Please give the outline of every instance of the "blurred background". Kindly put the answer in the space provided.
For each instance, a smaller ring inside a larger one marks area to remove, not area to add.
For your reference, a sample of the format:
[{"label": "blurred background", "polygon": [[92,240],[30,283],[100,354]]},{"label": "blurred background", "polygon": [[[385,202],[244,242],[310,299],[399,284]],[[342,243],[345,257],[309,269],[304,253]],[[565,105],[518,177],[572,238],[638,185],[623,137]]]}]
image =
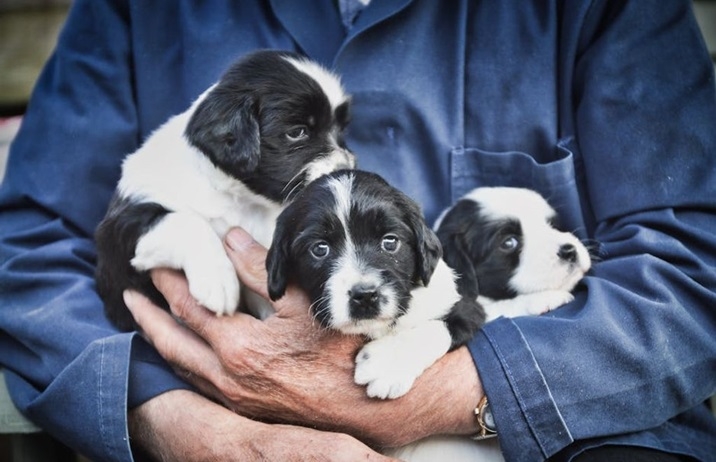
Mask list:
[{"label": "blurred background", "polygon": [[[0,180],[4,173],[4,161],[9,143],[19,124],[19,116],[23,113],[31,91],[43,64],[51,52],[68,11],[72,0],[0,0]],[[713,60],[716,64],[716,0],[694,0],[693,4],[697,18]]]},{"label": "blurred background", "polygon": [[[4,178],[4,165],[10,143],[19,126],[32,89],[44,63],[52,51],[71,4],[71,0],[0,0],[0,179]],[[79,461],[83,460],[45,434],[20,415],[11,404],[0,369],[0,462],[8,461],[21,462]],[[713,60],[716,66],[716,0],[693,0],[693,6],[700,26]]]}]

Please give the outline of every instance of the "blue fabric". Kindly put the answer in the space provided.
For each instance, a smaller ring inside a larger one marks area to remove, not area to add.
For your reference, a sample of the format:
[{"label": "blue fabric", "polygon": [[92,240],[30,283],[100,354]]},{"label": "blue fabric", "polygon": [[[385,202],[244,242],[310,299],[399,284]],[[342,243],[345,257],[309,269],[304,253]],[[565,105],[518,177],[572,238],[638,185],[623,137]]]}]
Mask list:
[{"label": "blue fabric", "polygon": [[341,14],[343,26],[347,30],[351,28],[356,18],[364,8],[366,5],[360,0],[338,0],[338,4],[339,10]]},{"label": "blue fabric", "polygon": [[507,460],[533,461],[552,456],[566,460],[586,447],[619,443],[651,447],[712,461],[716,451],[716,424],[702,402],[716,391],[716,107],[713,69],[687,1],[454,1],[449,8],[431,0],[384,0],[371,2],[347,32],[333,0],[317,0],[301,5],[289,0],[191,2],[76,0],[56,51],[41,76],[17,140],[12,146],[6,178],[0,189],[0,355],[14,400],[23,412],[58,438],[95,460],[130,460],[125,409],[167,390],[186,387],[157,355],[134,335],[117,333],[105,319],[93,283],[94,250],[92,236],[119,176],[121,160],[169,116],[185,109],[235,58],[259,47],[298,50],[337,70],[353,97],[353,118],[347,139],[362,168],[377,171],[421,203],[430,220],[465,191],[481,185],[529,186],[543,192],[566,219],[565,226],[595,245],[601,256],[570,305],[544,316],[490,322],[469,344],[492,407]]}]

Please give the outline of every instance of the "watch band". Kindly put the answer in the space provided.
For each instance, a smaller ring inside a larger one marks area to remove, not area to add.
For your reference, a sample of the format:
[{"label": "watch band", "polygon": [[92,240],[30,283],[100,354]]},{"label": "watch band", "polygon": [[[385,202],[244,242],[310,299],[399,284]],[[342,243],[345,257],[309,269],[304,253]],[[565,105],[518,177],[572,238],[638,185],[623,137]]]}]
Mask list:
[{"label": "watch band", "polygon": [[492,413],[486,395],[483,395],[474,411],[478,427],[478,433],[472,437],[475,440],[481,440],[489,438],[496,437],[497,433]]}]

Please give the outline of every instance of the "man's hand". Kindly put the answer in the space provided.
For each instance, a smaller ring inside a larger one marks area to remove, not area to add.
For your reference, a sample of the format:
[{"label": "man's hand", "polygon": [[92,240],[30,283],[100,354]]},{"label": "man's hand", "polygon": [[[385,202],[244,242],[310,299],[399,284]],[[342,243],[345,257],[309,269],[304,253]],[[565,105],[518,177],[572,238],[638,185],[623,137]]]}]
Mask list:
[{"label": "man's hand", "polygon": [[255,460],[286,461],[309,461],[320,460],[343,461],[378,461],[385,462],[392,460],[377,453],[348,435],[324,432],[301,427],[263,424],[237,415],[197,394],[186,390],[176,390],[164,393],[148,401],[129,412],[128,419],[132,447],[137,454],[144,454],[157,461],[251,461]]},{"label": "man's hand", "polygon": [[[388,446],[401,445],[428,435],[438,433],[469,433],[476,430],[472,411],[483,393],[470,354],[463,347],[447,355],[422,375],[408,394],[397,400],[388,401],[368,399],[364,388],[353,383],[354,357],[363,340],[358,337],[346,336],[321,328],[310,318],[308,301],[303,293],[291,287],[275,305],[276,315],[262,321],[242,313],[229,317],[218,317],[197,304],[189,293],[186,281],[181,273],[169,270],[153,270],[153,282],[167,299],[174,315],[181,320],[181,324],[139,294],[130,294],[127,301],[138,324],[160,353],[192,384],[240,414],[268,421],[294,423],[349,433],[369,442]],[[244,284],[266,298],[265,249],[240,230],[235,228],[227,237],[227,252]]]}]

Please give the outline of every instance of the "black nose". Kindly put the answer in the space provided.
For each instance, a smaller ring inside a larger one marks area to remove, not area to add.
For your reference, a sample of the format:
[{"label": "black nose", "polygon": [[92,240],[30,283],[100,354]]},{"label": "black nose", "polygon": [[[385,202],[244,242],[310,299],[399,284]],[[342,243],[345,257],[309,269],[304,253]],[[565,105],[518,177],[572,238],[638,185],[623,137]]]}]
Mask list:
[{"label": "black nose", "polygon": [[578,257],[576,247],[571,244],[565,244],[559,247],[558,253],[558,257],[563,260],[572,263],[576,262]]},{"label": "black nose", "polygon": [[353,287],[348,293],[350,300],[350,314],[353,319],[367,319],[375,317],[379,312],[379,294],[375,285],[364,285],[360,284]]}]

